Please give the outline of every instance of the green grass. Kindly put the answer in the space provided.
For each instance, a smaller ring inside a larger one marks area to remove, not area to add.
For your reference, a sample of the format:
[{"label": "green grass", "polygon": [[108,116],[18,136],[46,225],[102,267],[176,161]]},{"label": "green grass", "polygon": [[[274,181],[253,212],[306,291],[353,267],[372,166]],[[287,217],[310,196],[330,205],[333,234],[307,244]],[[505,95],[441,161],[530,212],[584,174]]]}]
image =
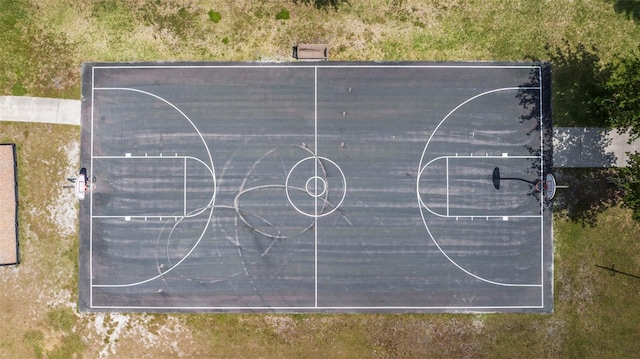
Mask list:
[{"label": "green grass", "polygon": [[0,66],[0,90],[6,94],[63,97],[79,97],[79,75],[76,66],[77,62],[75,44],[70,41],[64,33],[50,31],[38,21],[29,2],[21,0],[0,0]]},{"label": "green grass", "polygon": [[218,12],[211,10],[208,12],[209,18],[210,20],[215,23],[219,23],[222,18],[222,15]]},{"label": "green grass", "polygon": [[23,341],[24,339],[25,344],[33,350],[33,355],[37,358],[43,358],[43,352],[42,343],[44,339],[44,336],[42,332],[38,330],[30,330],[25,332],[23,336]]},{"label": "green grass", "polygon": [[282,9],[275,15],[275,19],[278,20],[289,20],[290,18],[290,13],[288,10],[284,9]]},{"label": "green grass", "polygon": [[28,91],[22,84],[20,81],[18,81],[14,83],[14,84],[11,88],[11,95],[16,96],[24,96]]},{"label": "green grass", "polygon": [[67,332],[71,331],[76,323],[76,318],[74,312],[69,308],[56,308],[58,309],[53,309],[47,312],[47,324],[54,329]]},{"label": "green grass", "polygon": [[[37,297],[54,297],[61,292],[71,292],[71,303],[77,301],[78,239],[61,237],[55,219],[47,210],[59,193],[66,163],[61,147],[78,139],[78,128],[49,125],[0,123],[0,140],[18,143],[21,250],[24,258],[17,275],[3,267],[4,285],[13,289],[0,292],[0,357],[27,357],[46,358],[96,357],[106,345],[116,345],[118,357],[176,357],[169,344],[175,341],[187,357],[362,357],[383,358],[400,357],[577,358],[634,358],[640,350],[640,302],[637,298],[638,279],[621,275],[612,276],[594,265],[611,266],[640,276],[639,228],[626,210],[614,208],[602,212],[590,228],[557,216],[555,223],[555,312],[547,315],[515,314],[452,315],[448,314],[408,315],[210,315],[131,315],[116,344],[95,328],[97,319],[103,318],[109,334],[113,334],[116,322],[113,315],[79,314],[64,305],[48,305]],[[597,87],[585,80],[571,82],[602,64],[640,47],[640,27],[632,12],[615,1],[601,0],[563,1],[353,0],[333,12],[285,1],[214,0],[168,1],[107,0],[81,1],[55,0],[0,0],[0,93],[5,94],[80,98],[79,68],[83,61],[207,60],[218,61],[290,60],[290,45],[296,42],[328,42],[332,60],[482,60],[521,61],[533,58],[554,61],[554,120],[565,125],[582,124],[591,116],[583,95]],[[173,339],[162,339],[150,348],[144,348],[136,322],[155,336],[168,335],[166,328],[173,328]],[[555,48],[574,55],[565,63],[553,56]]]},{"label": "green grass", "polygon": [[601,215],[595,227],[584,227],[579,224],[566,221],[556,221],[556,295],[557,311],[565,316],[567,328],[571,328],[570,339],[566,344],[567,353],[574,353],[580,357],[634,357],[640,349],[640,329],[637,324],[640,319],[640,303],[637,299],[637,288],[640,283],[640,279],[622,275],[610,276],[609,272],[595,266],[599,265],[608,267],[614,264],[617,269],[639,276],[640,260],[640,243],[637,239],[640,229],[637,223],[631,220],[629,212],[615,207]]},{"label": "green grass", "polygon": [[[0,88],[6,93],[13,87],[20,83],[21,77],[21,66],[28,57],[25,47],[25,35],[24,23],[28,21],[29,17],[26,2],[4,0],[0,0],[0,49],[0,69],[4,69],[0,73]],[[21,83],[18,87],[22,87]]]},{"label": "green grass", "polygon": [[50,351],[47,351],[47,359],[59,359],[78,358],[82,357],[86,346],[81,335],[77,333],[69,332],[62,337],[60,345]]}]

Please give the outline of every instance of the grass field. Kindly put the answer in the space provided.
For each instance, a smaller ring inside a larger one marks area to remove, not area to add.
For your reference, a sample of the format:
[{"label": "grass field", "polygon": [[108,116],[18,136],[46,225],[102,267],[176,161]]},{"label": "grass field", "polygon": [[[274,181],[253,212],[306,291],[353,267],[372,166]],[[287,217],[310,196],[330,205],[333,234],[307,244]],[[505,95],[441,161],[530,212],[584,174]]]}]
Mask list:
[{"label": "grass field", "polygon": [[[640,279],[620,274],[612,275],[597,264],[640,276],[640,226],[621,208],[612,208],[599,215],[593,227],[571,222],[558,213],[555,219],[555,313],[548,315],[511,314],[461,315],[217,315],[87,314],[76,311],[78,251],[77,206],[71,194],[60,187],[78,168],[79,128],[38,124],[0,123],[0,142],[18,143],[21,253],[21,266],[0,268],[0,357],[5,358],[159,358],[188,357],[423,358],[624,358],[637,357],[640,350]],[[145,1],[141,0],[0,0],[0,94],[80,98],[79,72],[82,61],[200,60],[213,61],[288,61],[294,42],[328,42],[331,60],[506,60],[549,59],[548,48],[594,46],[599,61],[606,62],[639,48],[638,2],[606,0],[540,1],[508,0],[353,0],[336,11],[324,11],[282,0]],[[554,116],[562,119],[564,108],[554,108]]]}]

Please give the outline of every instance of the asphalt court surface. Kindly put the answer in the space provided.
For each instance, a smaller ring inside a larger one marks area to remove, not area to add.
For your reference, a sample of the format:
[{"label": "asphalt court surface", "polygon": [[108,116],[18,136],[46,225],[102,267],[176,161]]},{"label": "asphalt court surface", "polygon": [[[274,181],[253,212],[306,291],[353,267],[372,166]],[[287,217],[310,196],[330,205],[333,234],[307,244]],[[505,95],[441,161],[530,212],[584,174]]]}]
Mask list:
[{"label": "asphalt court surface", "polygon": [[[182,63],[84,64],[83,73],[81,164],[97,179],[95,188],[80,204],[80,309],[91,311],[211,311],[350,312],[508,311],[551,312],[553,307],[552,223],[550,205],[532,184],[551,170],[550,68],[541,64],[443,63]],[[499,168],[501,184],[497,190],[491,174]]]}]

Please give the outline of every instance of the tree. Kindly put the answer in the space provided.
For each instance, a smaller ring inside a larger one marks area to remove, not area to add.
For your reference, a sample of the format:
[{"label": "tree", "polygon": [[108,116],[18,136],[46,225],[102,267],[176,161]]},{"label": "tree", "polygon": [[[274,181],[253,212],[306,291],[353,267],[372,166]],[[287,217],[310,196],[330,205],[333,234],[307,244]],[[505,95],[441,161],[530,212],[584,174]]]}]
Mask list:
[{"label": "tree", "polygon": [[616,0],[614,7],[615,11],[619,13],[623,13],[627,15],[631,19],[635,21],[640,21],[640,1],[636,0]]},{"label": "tree", "polygon": [[347,0],[293,0],[294,3],[299,3],[299,2],[307,5],[312,4],[313,4],[315,8],[320,9],[326,9],[330,7],[337,11],[339,6],[343,3],[349,3],[349,1]]},{"label": "tree", "polygon": [[[552,65],[553,87],[553,108],[554,124],[563,126],[605,127],[628,133],[632,141],[640,138],[640,48],[626,57],[620,57],[608,63],[604,63],[599,57],[596,48],[580,44],[573,48],[566,41],[563,47],[547,48],[548,58]],[[640,153],[632,153],[627,167],[607,170],[595,169],[582,169],[568,172],[564,179],[580,190],[575,192],[567,192],[556,200],[556,207],[566,210],[571,219],[587,224],[593,224],[598,213],[622,199],[622,205],[632,210],[634,219],[640,222]]]},{"label": "tree", "polygon": [[[617,128],[620,133],[628,132],[630,136],[630,142],[640,138],[640,62],[640,47],[636,52],[627,57],[619,58],[610,65],[610,75],[606,86],[612,95],[601,99],[601,105],[607,111],[609,118],[609,124],[611,128]],[[640,223],[640,152],[629,153],[629,160],[626,167],[618,169],[618,184],[623,191],[623,205],[633,210],[633,218]]]},{"label": "tree", "polygon": [[632,218],[640,223],[640,155],[637,151],[636,153],[629,154],[629,161],[627,167],[619,168],[618,171],[618,184],[623,192],[623,206],[632,210]]},{"label": "tree", "polygon": [[558,191],[553,201],[553,205],[554,211],[563,213],[571,220],[584,226],[592,226],[596,225],[599,215],[607,209],[618,204],[621,198],[621,188],[618,184],[620,177],[616,169],[608,168],[561,168],[554,171],[559,183],[566,185],[571,189]]},{"label": "tree", "polygon": [[552,65],[553,119],[555,125],[566,127],[582,126],[593,127],[607,127],[608,119],[608,113],[601,105],[602,100],[611,97],[607,84],[609,77],[609,68],[602,65],[596,47],[579,44],[574,47],[565,41],[564,46],[551,48],[547,45],[546,49],[548,60]]},{"label": "tree", "polygon": [[[616,128],[621,132],[628,132],[630,136],[630,141],[640,138],[640,56],[633,54],[631,56],[623,58],[619,58],[610,65],[610,74],[607,85],[608,89],[611,95],[601,100],[601,104],[608,114],[610,127]],[[640,48],[636,51],[640,54]]]}]

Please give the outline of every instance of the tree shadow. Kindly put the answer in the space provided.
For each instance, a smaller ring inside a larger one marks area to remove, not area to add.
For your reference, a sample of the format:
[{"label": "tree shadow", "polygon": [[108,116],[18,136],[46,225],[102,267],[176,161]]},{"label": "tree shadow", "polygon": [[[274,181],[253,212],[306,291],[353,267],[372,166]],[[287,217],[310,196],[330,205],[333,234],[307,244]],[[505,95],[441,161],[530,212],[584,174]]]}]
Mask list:
[{"label": "tree shadow", "polygon": [[610,69],[602,65],[595,47],[580,44],[573,48],[566,40],[563,46],[553,48],[546,46],[547,57],[552,69],[552,95],[554,123],[556,126],[571,127],[581,126],[588,127],[608,127],[608,112],[601,106],[600,99],[609,97],[610,93],[607,87],[607,81],[610,76]]},{"label": "tree shadow", "polygon": [[637,22],[640,21],[640,0],[616,0],[614,5],[614,9],[617,13],[621,13],[626,15],[630,19],[632,19]]},{"label": "tree shadow", "polygon": [[553,163],[555,167],[592,168],[602,168],[615,167],[619,160],[615,153],[606,151],[608,147],[612,142],[612,138],[608,136],[610,131],[602,128],[562,127],[558,127],[554,129],[553,153],[554,157]]},{"label": "tree shadow", "polygon": [[[520,106],[525,110],[523,115],[520,116],[520,123],[531,122],[531,127],[526,136],[540,136],[542,139],[542,146],[536,146],[524,145],[525,149],[534,157],[542,156],[544,163],[536,160],[532,161],[531,169],[541,172],[544,168],[544,172],[549,172],[552,167],[552,158],[553,152],[552,139],[553,137],[552,120],[550,108],[551,100],[549,91],[551,80],[551,69],[548,63],[539,63],[541,71],[535,68],[530,71],[528,80],[520,86],[521,88],[516,95],[519,101]],[[543,86],[542,94],[543,98],[540,98],[540,91],[531,91],[530,88],[534,88]],[[548,107],[541,109],[541,105]]]},{"label": "tree shadow", "polygon": [[593,226],[596,224],[598,215],[608,208],[614,206],[620,202],[622,192],[620,188],[617,184],[617,174],[615,169],[609,168],[559,168],[554,171],[558,185],[568,186],[568,189],[559,189],[553,201],[553,212],[560,213],[566,215],[571,221],[579,223],[585,226]]},{"label": "tree shadow", "polygon": [[615,153],[606,151],[607,146],[612,142],[606,130],[598,131],[581,128],[560,127],[554,129],[553,153],[554,157],[553,163],[554,165],[553,172],[559,185],[569,187],[557,190],[552,207],[554,212],[563,214],[572,221],[587,226],[592,226],[596,224],[598,215],[608,208],[619,203],[621,199],[622,191],[618,183],[618,170],[613,168],[618,160]]},{"label": "tree shadow", "polygon": [[326,10],[330,8],[337,11],[341,4],[345,3],[349,4],[349,0],[293,0],[294,3],[302,3],[306,5],[313,5],[317,9],[321,9]]},{"label": "tree shadow", "polygon": [[[601,100],[611,94],[606,84],[610,76],[610,68],[602,65],[596,49],[582,44],[573,47],[567,41],[560,47],[546,47],[548,64],[544,68],[541,82],[536,79],[536,74],[532,73],[528,82],[522,87],[543,85],[543,96],[550,96],[540,101],[534,93],[521,91],[518,96],[523,106],[531,109],[529,116],[523,116],[520,121],[537,120],[537,112],[543,115],[538,127],[533,126],[531,133],[542,130],[543,138],[543,149],[527,148],[532,155],[543,155],[545,172],[553,172],[556,177],[558,185],[570,187],[566,189],[559,189],[551,205],[554,212],[565,214],[572,221],[591,226],[595,225],[598,215],[609,207],[619,203],[622,193],[617,180],[617,169],[608,168],[616,165],[617,159],[615,154],[606,150],[611,141],[605,130],[601,131],[587,130],[583,127],[609,128],[608,112],[601,105]],[[541,104],[548,107],[539,112],[535,108]],[[529,57],[535,61],[539,59]]]}]

